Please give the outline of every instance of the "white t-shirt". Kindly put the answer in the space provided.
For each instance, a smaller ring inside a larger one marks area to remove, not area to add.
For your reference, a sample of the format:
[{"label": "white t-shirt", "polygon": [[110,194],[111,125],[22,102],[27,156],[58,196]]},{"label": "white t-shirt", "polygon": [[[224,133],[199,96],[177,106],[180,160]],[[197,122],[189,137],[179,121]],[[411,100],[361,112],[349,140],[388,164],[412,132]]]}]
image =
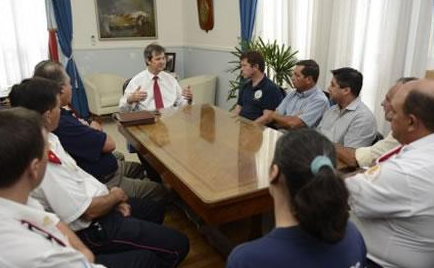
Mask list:
[{"label": "white t-shirt", "polygon": [[365,240],[368,251],[368,257],[384,267],[406,267],[419,268],[434,267],[434,133],[403,147],[400,152],[381,163],[372,167],[365,172],[346,179],[346,184],[350,192],[350,204],[355,221]]},{"label": "white t-shirt", "polygon": [[102,268],[105,266],[90,264],[84,255],[69,246],[67,238],[57,229],[56,225],[59,221],[58,217],[55,215],[36,208],[41,206],[34,200],[29,199],[28,206],[5,199],[0,197],[0,267],[5,268],[16,268],[20,267],[45,268],[83,268],[87,267]]},{"label": "white t-shirt", "polygon": [[[119,103],[119,110],[125,112],[135,110],[156,110],[153,90],[154,86],[153,74],[146,69],[132,78],[127,87],[124,94]],[[176,79],[171,75],[165,72],[160,72],[158,75],[158,83],[163,100],[164,108],[167,108],[187,104],[187,100],[182,95],[182,90]],[[141,87],[141,91],[147,92],[147,98],[139,103],[128,104],[127,98],[136,91],[139,86]]]},{"label": "white t-shirt", "polygon": [[48,211],[56,213],[62,221],[68,224],[75,231],[87,228],[91,222],[80,218],[90,205],[94,197],[105,195],[109,193],[107,187],[92,176],[84,171],[77,165],[75,161],[63,148],[57,136],[51,133],[48,135],[49,149],[61,160],[60,164],[49,162],[47,166],[46,172],[43,180],[39,187],[34,190],[31,195],[39,201],[44,207]]}]

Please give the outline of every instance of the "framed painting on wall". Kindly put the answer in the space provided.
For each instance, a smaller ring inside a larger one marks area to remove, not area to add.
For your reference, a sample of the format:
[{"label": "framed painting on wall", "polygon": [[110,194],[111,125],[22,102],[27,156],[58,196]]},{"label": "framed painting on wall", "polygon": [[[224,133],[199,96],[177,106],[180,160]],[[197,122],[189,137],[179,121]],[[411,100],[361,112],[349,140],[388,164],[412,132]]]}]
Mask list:
[{"label": "framed painting on wall", "polygon": [[133,39],[157,39],[157,25],[155,0],[95,0],[96,15],[99,35],[100,40]]}]

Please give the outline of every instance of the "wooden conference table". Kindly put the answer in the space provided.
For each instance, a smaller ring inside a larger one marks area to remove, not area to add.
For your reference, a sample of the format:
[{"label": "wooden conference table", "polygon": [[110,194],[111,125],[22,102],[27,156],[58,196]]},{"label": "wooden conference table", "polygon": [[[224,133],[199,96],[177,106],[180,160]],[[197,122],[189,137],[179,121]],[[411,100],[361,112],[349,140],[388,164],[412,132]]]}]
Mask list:
[{"label": "wooden conference table", "polygon": [[250,121],[208,104],[198,104],[175,109],[163,109],[161,118],[154,124],[124,127],[119,125],[119,130],[127,139],[156,169],[161,175],[162,179],[172,187],[197,215],[208,224],[217,225],[245,218],[272,210],[272,200],[268,190],[268,177],[269,167],[272,160],[276,141],[281,133],[275,130],[255,125]]}]

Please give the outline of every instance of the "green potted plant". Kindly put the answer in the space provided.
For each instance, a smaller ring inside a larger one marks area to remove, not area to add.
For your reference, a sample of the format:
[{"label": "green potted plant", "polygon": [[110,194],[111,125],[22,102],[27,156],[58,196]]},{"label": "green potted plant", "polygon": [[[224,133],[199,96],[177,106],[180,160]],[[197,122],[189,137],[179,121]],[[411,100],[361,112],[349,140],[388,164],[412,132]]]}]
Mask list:
[{"label": "green potted plant", "polygon": [[235,51],[230,53],[236,57],[236,60],[228,62],[234,66],[227,71],[231,73],[237,73],[237,76],[235,80],[230,80],[230,89],[228,93],[227,101],[237,98],[239,89],[241,88],[243,81],[240,71],[240,63],[239,59],[243,52],[244,51],[253,50],[260,51],[264,57],[265,61],[265,74],[277,85],[283,89],[288,87],[288,86],[292,88],[292,83],[291,78],[292,74],[292,70],[297,61],[296,55],[299,51],[293,51],[291,46],[278,45],[276,41],[272,43],[265,43],[260,37],[251,41],[242,41],[239,46],[235,47]]}]

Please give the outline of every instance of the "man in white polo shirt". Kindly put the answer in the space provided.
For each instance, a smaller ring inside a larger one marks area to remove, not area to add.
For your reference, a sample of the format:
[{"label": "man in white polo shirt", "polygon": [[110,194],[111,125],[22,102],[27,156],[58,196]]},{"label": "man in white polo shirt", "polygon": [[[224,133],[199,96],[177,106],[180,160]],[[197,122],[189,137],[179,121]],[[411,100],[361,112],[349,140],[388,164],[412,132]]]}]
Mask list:
[{"label": "man in white polo shirt", "polygon": [[398,147],[377,159],[378,164],[372,167],[365,172],[346,179],[346,184],[350,192],[350,203],[355,221],[365,240],[368,251],[368,258],[379,265],[385,267],[406,267],[419,268],[434,267],[434,178],[434,80],[421,79],[404,84],[392,99],[392,135],[404,146]]},{"label": "man in white polo shirt", "polygon": [[[121,252],[142,253],[148,256],[140,265],[144,267],[152,267],[156,264],[160,267],[175,267],[184,259],[188,252],[188,239],[183,234],[160,225],[164,217],[164,204],[147,200],[128,198],[120,188],[114,187],[109,190],[100,182],[77,166],[74,160],[67,154],[54,134],[50,133],[48,137],[49,150],[48,157],[49,161],[43,183],[31,194],[42,203],[46,210],[55,212],[62,221],[66,222],[95,254],[117,254]],[[52,131],[58,126],[60,114],[60,87],[58,83],[42,78],[25,79],[21,84],[13,86],[10,96],[12,106],[22,106],[39,112],[42,116],[47,130]],[[108,266],[121,267],[124,261],[122,256]]]},{"label": "man in white polo shirt", "polygon": [[[103,267],[102,265],[95,265],[91,263],[94,259],[93,255],[71,231],[59,228],[62,224],[57,216],[44,211],[41,205],[35,200],[29,197],[30,192],[42,182],[47,163],[47,133],[43,127],[42,119],[38,113],[21,108],[14,108],[0,111],[0,158],[0,240],[0,267],[5,268],[28,267],[64,267],[68,268]],[[82,253],[73,248],[78,243],[81,247]]]}]

